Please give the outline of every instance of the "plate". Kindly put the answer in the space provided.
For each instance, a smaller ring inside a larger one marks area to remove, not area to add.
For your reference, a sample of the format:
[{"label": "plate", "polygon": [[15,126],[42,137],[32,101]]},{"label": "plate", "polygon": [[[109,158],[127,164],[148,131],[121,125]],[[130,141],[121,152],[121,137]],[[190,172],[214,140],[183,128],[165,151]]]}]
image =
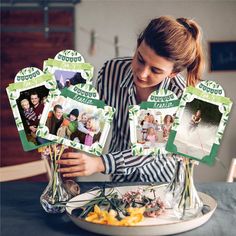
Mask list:
[{"label": "plate", "polygon": [[[122,236],[138,236],[167,235],[174,234],[184,232],[198,227],[207,222],[210,218],[214,212],[217,206],[215,199],[208,195],[203,193],[199,192],[199,195],[202,200],[204,205],[209,205],[209,210],[207,213],[198,215],[196,218],[188,220],[179,220],[175,217],[172,209],[166,210],[165,214],[162,215],[156,218],[151,218],[145,217],[143,221],[134,226],[121,226],[105,225],[88,222],[75,216],[71,215],[72,210],[79,207],[85,204],[86,202],[79,203],[74,201],[88,200],[92,199],[98,192],[98,190],[88,192],[84,193],[73,198],[68,202],[66,206],[66,210],[71,220],[78,226],[82,228],[91,232],[98,233],[103,235]],[[135,186],[128,186],[114,187],[117,191],[123,194],[129,191],[134,191],[141,187],[142,188],[146,188],[151,186],[149,185],[139,185]],[[166,184],[164,185],[160,185],[152,187],[156,190],[156,195],[160,197],[164,201],[164,191],[166,188]],[[105,191],[109,191],[108,187]]]}]

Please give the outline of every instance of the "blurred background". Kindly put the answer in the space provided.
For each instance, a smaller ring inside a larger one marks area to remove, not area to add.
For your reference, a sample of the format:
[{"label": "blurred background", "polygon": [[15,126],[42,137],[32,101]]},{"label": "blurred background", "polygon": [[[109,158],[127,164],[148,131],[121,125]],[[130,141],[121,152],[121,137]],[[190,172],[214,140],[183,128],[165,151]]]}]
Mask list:
[{"label": "blurred background", "polygon": [[[175,17],[185,17],[195,19],[202,28],[207,66],[203,78],[218,82],[225,90],[226,96],[230,97],[232,101],[236,104],[236,32],[235,28],[236,16],[236,0],[78,0],[52,1],[48,0],[22,1],[15,0],[7,1],[2,0],[1,7],[1,166],[5,166],[37,160],[41,157],[37,151],[24,152],[21,144],[5,90],[9,83],[12,83],[17,72],[25,67],[32,66],[42,69],[44,60],[52,58],[60,51],[66,49],[74,49],[80,52],[84,57],[86,62],[91,63],[95,68],[94,80],[96,79],[98,71],[106,60],[119,56],[132,56],[136,47],[136,41],[137,37],[151,19],[164,15],[171,15]],[[231,160],[236,157],[236,131],[235,127],[236,121],[236,115],[235,106],[233,106],[228,124],[224,135],[215,165],[211,167],[201,164],[195,168],[195,182],[225,181]],[[93,176],[79,179],[82,181],[109,180],[108,176],[99,174]],[[44,175],[30,179],[36,181],[46,180]],[[108,141],[106,146],[110,145]]]}]

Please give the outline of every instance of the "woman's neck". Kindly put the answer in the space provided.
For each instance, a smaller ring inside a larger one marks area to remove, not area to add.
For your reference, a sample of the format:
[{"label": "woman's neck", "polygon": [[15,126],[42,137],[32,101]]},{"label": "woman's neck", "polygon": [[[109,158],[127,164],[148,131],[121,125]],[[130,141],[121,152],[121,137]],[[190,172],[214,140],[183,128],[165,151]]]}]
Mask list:
[{"label": "woman's neck", "polygon": [[136,87],[136,99],[138,104],[144,101],[148,101],[147,100],[150,94],[154,91],[155,91],[156,87],[157,86],[146,88],[141,88],[137,86]]}]

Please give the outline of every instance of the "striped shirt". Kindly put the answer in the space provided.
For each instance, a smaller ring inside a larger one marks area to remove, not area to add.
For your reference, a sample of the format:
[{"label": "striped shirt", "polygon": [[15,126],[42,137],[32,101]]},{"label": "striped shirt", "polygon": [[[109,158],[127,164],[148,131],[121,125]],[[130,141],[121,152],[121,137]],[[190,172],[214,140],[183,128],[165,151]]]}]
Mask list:
[{"label": "striped shirt", "polygon": [[34,111],[33,107],[31,107],[28,109],[23,111],[24,115],[26,119],[27,125],[30,126],[36,125],[34,124],[37,122],[35,122],[37,118],[36,113]]},{"label": "striped shirt", "polygon": [[[109,153],[101,156],[105,167],[104,174],[112,174],[112,181],[119,182],[132,182],[136,181],[147,182],[169,182],[173,175],[175,168],[175,163],[173,159],[166,155],[148,156],[133,156],[130,146],[130,128],[128,116],[128,109],[129,105],[137,105],[136,96],[136,90],[133,81],[133,76],[131,68],[131,64],[132,58],[117,58],[107,61],[99,72],[96,86],[101,100],[102,100],[108,105],[113,107],[117,110],[114,115],[112,131],[112,136],[109,148]],[[178,74],[177,76],[171,79],[169,78],[164,79],[157,87],[157,90],[161,88],[171,90],[180,98],[185,87],[185,81],[182,76]]]}]

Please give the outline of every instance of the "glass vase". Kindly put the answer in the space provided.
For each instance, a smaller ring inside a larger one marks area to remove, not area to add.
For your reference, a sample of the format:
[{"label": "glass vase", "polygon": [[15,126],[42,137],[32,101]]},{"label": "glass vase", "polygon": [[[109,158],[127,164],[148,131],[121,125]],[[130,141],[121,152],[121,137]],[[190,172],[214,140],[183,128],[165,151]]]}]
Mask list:
[{"label": "glass vase", "polygon": [[193,160],[187,158],[183,158],[182,164],[183,166],[183,172],[184,174],[182,183],[183,183],[181,190],[176,197],[173,207],[174,212],[177,217],[177,218],[185,220],[188,219],[194,218],[201,212],[203,205],[203,204],[194,185],[193,174],[194,167],[197,162]]},{"label": "glass vase", "polygon": [[63,213],[65,210],[65,202],[69,200],[71,197],[70,195],[65,188],[61,177],[59,172],[56,171],[59,167],[59,165],[53,160],[51,160],[51,177],[49,183],[46,188],[42,194],[40,198],[40,202],[44,210],[49,213]]}]

